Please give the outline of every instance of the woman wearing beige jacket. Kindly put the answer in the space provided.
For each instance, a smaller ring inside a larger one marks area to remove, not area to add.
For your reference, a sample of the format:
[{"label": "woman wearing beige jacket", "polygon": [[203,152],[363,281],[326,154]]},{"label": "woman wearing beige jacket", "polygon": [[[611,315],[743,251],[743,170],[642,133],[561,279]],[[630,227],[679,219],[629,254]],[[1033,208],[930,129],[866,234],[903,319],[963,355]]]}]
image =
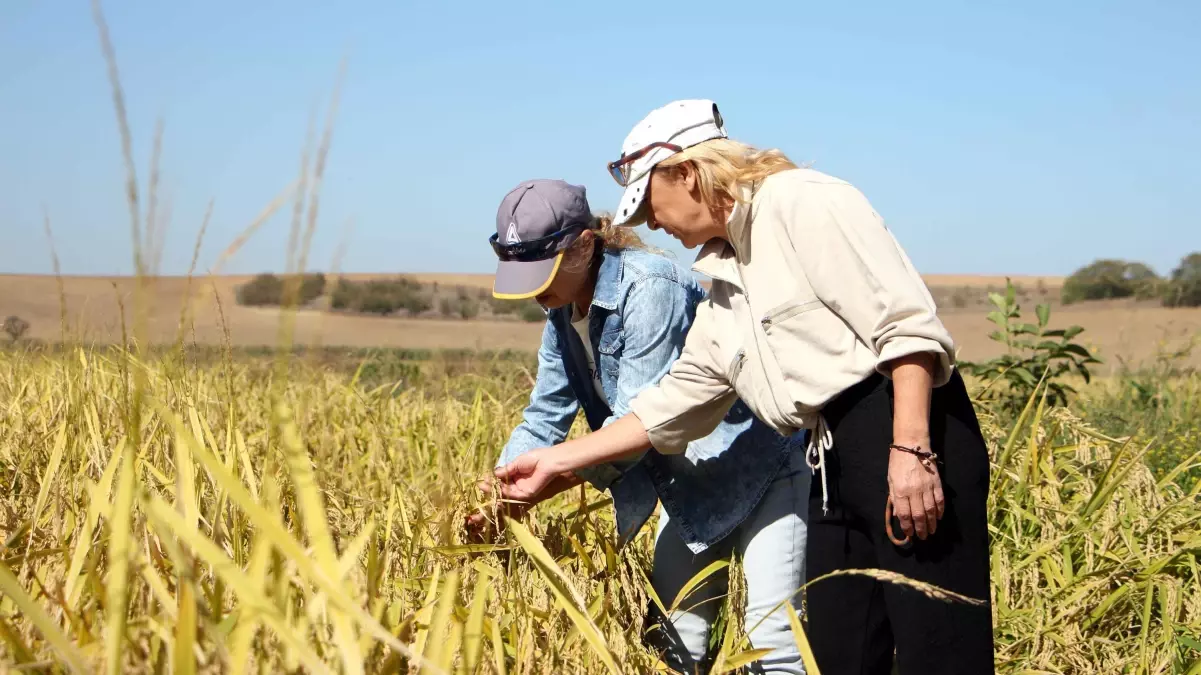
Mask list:
[{"label": "woman wearing beige jacket", "polygon": [[812,579],[840,570],[871,567],[898,573],[983,601],[976,605],[932,599],[914,590],[861,575],[834,576],[808,588],[808,634],[822,673],[890,673],[894,656],[901,673],[993,673],[986,502],[989,470],[987,452],[970,400],[953,362],[954,345],[919,274],[865,197],[845,181],[796,166],[777,150],[761,151],[728,139],[717,106],[710,100],[677,101],[652,112],[626,137],[621,158],[610,164],[610,172],[626,188],[615,221],[663,229],[689,247],[703,246],[693,269],[714,279],[709,299],[700,306],[681,355],[665,377],[631,401],[631,413],[595,433],[555,447],[531,451],[496,471],[505,497],[529,500],[559,474],[643,452],[677,453],[715,428],[735,399],[742,398],[761,420],[785,435],[804,428],[809,432],[808,462],[817,475],[812,483],[806,577]]}]

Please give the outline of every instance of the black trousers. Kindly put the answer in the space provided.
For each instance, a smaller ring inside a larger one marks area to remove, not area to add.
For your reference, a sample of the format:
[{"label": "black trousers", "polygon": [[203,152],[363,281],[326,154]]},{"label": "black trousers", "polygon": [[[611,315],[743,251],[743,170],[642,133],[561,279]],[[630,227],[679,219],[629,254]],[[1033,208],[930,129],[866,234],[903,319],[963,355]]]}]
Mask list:
[{"label": "black trousers", "polygon": [[[892,437],[892,381],[877,374],[848,390],[826,406],[822,413],[833,435],[833,449],[825,453],[830,512],[823,516],[820,472],[812,481],[806,575],[811,580],[836,570],[877,567],[987,602],[990,597],[990,573],[986,505],[989,481],[988,451],[963,382],[957,370],[949,383],[932,391],[930,441],[939,458],[946,508],[935,534],[923,541],[914,536],[905,548],[896,547],[885,534],[884,515],[888,493],[887,473]],[[991,607],[932,599],[914,589],[857,575],[823,579],[807,589],[808,634],[822,675],[887,675],[892,672],[894,653],[900,675],[991,675],[994,671]],[[905,536],[894,516],[893,531],[900,539]]]}]

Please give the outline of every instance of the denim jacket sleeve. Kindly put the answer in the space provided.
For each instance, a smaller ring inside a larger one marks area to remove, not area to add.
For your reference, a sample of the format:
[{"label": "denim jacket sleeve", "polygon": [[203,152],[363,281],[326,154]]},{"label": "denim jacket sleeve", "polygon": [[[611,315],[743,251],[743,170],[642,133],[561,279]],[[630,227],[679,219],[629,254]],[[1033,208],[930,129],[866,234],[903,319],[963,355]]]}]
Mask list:
[{"label": "denim jacket sleeve", "polygon": [[[645,389],[654,386],[669,370],[682,351],[686,336],[695,314],[695,306],[689,296],[689,288],[673,280],[658,276],[648,276],[633,283],[627,293],[622,314],[623,344],[615,396],[611,406],[612,415],[603,422],[606,426],[630,412],[630,401]],[[637,457],[620,462],[621,468],[627,468],[637,462]]]},{"label": "denim jacket sleeve", "polygon": [[713,324],[714,316],[707,300],[697,307],[694,325],[688,335],[681,356],[671,366],[670,371],[658,383],[639,394],[629,405],[646,428],[656,451],[665,454],[677,454],[686,452],[689,443],[714,432],[737,399],[737,394],[718,361]]},{"label": "denim jacket sleeve", "polygon": [[538,366],[535,385],[521,422],[512,433],[497,462],[498,467],[533,449],[550,446],[564,441],[578,413],[579,403],[571,388],[564,368],[560,345],[552,324],[548,321],[545,326],[541,345],[538,351]]}]

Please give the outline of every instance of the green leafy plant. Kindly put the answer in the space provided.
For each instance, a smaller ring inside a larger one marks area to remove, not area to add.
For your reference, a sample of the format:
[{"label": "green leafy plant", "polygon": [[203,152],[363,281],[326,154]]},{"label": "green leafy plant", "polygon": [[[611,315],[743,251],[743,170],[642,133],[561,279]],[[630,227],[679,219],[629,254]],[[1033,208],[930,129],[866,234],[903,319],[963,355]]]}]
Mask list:
[{"label": "green leafy plant", "polygon": [[1041,381],[1045,381],[1047,405],[1065,405],[1076,392],[1066,379],[1073,374],[1079,375],[1087,383],[1091,377],[1089,366],[1101,362],[1084,346],[1074,341],[1085,329],[1076,325],[1063,329],[1049,329],[1050,306],[1044,303],[1036,306],[1037,324],[1023,322],[1014,285],[1007,280],[1006,294],[990,293],[989,298],[995,309],[988,314],[988,319],[999,328],[990,334],[989,338],[1006,346],[1004,354],[984,362],[964,362],[959,365],[963,371],[984,381],[985,385],[981,398],[998,402],[1004,409],[1011,411],[1020,410],[1033,394]]}]

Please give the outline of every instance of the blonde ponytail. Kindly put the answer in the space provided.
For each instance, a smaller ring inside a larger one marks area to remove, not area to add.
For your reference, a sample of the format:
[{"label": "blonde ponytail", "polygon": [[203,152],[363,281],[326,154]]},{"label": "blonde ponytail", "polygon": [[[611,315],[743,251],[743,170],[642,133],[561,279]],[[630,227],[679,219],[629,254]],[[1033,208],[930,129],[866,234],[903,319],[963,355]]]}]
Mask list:
[{"label": "blonde ponytail", "polygon": [[635,249],[646,250],[647,246],[633,228],[618,226],[614,225],[612,217],[606,213],[594,217],[593,223],[590,228],[609,250],[616,250]]},{"label": "blonde ponytail", "polygon": [[611,251],[634,249],[657,252],[657,250],[647,245],[633,228],[614,225],[612,217],[607,213],[594,216],[588,229],[593,233],[593,238],[578,238],[567,250],[560,268],[577,270],[591,264],[600,246]]}]

